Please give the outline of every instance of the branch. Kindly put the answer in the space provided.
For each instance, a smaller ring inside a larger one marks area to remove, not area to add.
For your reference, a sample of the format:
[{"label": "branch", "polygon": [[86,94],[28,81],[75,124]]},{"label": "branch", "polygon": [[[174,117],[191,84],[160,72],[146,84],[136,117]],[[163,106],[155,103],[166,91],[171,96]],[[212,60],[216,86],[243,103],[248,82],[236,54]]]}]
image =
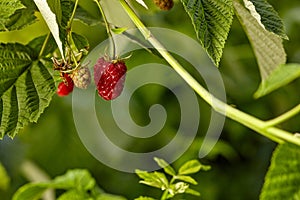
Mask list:
[{"label": "branch", "polygon": [[275,127],[269,127],[266,122],[254,117],[235,108],[221,101],[215,97],[199,84],[179,63],[151,33],[149,29],[144,25],[133,10],[128,4],[125,0],[119,0],[124,9],[140,31],[143,35],[153,46],[162,56],[173,68],[187,83],[196,93],[210,105],[213,109],[222,114],[233,120],[238,122],[251,129],[272,140],[278,143],[289,142],[300,146],[300,139],[296,137],[291,133],[284,130],[279,129]]}]

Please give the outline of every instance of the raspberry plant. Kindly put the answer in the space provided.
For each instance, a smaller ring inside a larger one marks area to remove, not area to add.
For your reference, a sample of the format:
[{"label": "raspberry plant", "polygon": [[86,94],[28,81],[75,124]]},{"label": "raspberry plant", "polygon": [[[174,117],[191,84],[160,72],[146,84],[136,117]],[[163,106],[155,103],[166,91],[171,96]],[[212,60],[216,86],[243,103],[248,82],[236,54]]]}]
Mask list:
[{"label": "raspberry plant", "polygon": [[[2,0],[0,4],[0,31],[4,32],[18,30],[36,22],[35,12],[39,12],[49,27],[49,33],[35,38],[26,44],[12,42],[0,44],[0,138],[7,136],[14,138],[18,132],[31,122],[37,122],[40,116],[49,105],[58,86],[58,95],[67,95],[73,90],[73,81],[78,88],[87,88],[91,78],[89,73],[83,62],[84,57],[88,54],[89,42],[87,38],[73,31],[73,22],[75,18],[87,24],[99,23],[100,19],[95,19],[85,10],[79,6],[79,1],[64,0],[50,1],[28,0]],[[180,3],[190,18],[198,40],[216,66],[220,66],[220,63],[224,49],[234,18],[238,19],[250,42],[257,61],[262,80],[253,97],[257,98],[262,97],[300,77],[299,63],[288,63],[283,45],[283,41],[288,39],[281,19],[276,11],[267,0],[221,0],[211,1],[189,0],[175,1],[175,5],[172,0],[156,0],[152,2],[165,11]],[[133,3],[136,1],[116,0],[122,7],[145,38],[156,50],[165,61],[193,88],[196,93],[216,111],[279,144],[275,152],[270,169],[266,177],[266,181],[262,191],[261,199],[273,199],[275,195],[280,199],[299,198],[298,186],[300,182],[299,165],[299,153],[300,139],[293,133],[280,128],[281,124],[289,120],[300,112],[300,106],[298,105],[279,116],[269,120],[262,120],[221,101],[211,94],[189,73],[185,69],[147,28],[129,3]],[[104,9],[102,3],[109,0],[93,1],[100,11],[107,34],[111,42],[108,48],[108,52],[113,60],[117,60],[116,45],[112,34],[126,34],[126,27],[119,27],[109,22],[105,13],[114,11]],[[96,80],[105,79],[113,74],[117,74],[118,80],[113,80],[114,85],[126,73],[125,63],[118,61],[106,61],[109,68],[94,74]],[[108,88],[103,84],[95,81],[100,96],[110,100],[118,96],[122,90],[123,84],[117,89],[116,96],[111,95],[113,88]],[[147,9],[147,3],[142,0],[135,0]],[[115,65],[121,66],[121,72],[115,72]],[[289,185],[290,189],[288,192],[283,189],[282,185]],[[56,79],[58,73],[60,78]]]}]

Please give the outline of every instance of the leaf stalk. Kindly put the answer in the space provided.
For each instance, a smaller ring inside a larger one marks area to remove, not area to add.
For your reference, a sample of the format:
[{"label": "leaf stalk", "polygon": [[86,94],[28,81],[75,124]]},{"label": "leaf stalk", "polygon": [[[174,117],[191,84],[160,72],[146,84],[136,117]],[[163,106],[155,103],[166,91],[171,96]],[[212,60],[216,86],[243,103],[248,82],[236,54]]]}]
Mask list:
[{"label": "leaf stalk", "polygon": [[125,0],[119,0],[120,4],[143,35],[162,56],[173,68],[187,83],[200,97],[204,100],[216,111],[224,115],[233,120],[238,122],[247,127],[276,142],[278,143],[289,142],[300,146],[300,139],[295,137],[292,133],[286,131],[275,127],[269,127],[267,123],[253,116],[243,112],[223,102],[210,93],[195,80],[178,62],[166,49],[151,33],[149,29],[144,25],[133,10],[128,4]]}]

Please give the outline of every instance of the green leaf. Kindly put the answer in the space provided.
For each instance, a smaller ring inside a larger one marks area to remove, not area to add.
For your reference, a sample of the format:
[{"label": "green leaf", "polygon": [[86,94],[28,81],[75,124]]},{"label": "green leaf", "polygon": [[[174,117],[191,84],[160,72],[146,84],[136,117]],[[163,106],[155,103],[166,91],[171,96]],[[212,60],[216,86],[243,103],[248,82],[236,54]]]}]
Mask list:
[{"label": "green leaf", "polygon": [[59,26],[59,35],[62,42],[63,48],[64,50],[67,43],[67,35],[69,31],[70,27],[69,26],[69,22],[74,8],[74,4],[72,1],[68,0],[61,0],[62,18],[61,23]]},{"label": "green leaf", "polygon": [[53,181],[52,180],[51,187],[62,189],[71,189],[75,188],[79,191],[86,191],[92,189],[95,185],[95,180],[87,170],[77,169],[73,170],[69,170],[66,174],[56,177]]},{"label": "green leaf", "polygon": [[180,175],[187,174],[197,173],[201,168],[201,165],[199,161],[197,160],[193,160],[189,161],[182,165],[179,169],[179,173]]},{"label": "green leaf", "polygon": [[[281,19],[278,14],[272,6],[265,0],[244,0],[245,6],[249,9],[251,13],[255,12],[259,17],[258,22],[262,24],[263,28],[278,35],[284,39],[288,39],[287,35],[285,34],[284,25]],[[248,5],[253,5],[255,10],[254,12],[253,9],[250,10]],[[254,16],[253,13],[252,16]]]},{"label": "green leaf", "polygon": [[74,32],[72,32],[72,38],[74,42],[77,49],[80,50],[84,49],[87,50],[89,49],[89,43],[86,37],[85,37]]},{"label": "green leaf", "polygon": [[87,200],[93,200],[93,198],[89,197],[88,196],[86,193],[81,192],[77,190],[70,190],[66,192],[59,196],[60,197],[56,200],[84,200],[82,199]]},{"label": "green leaf", "polygon": [[86,10],[79,6],[78,6],[75,13],[74,19],[76,19],[87,25],[92,26],[97,25],[101,23],[101,21],[97,18],[88,13]]},{"label": "green leaf", "polygon": [[15,11],[20,9],[25,8],[25,7],[20,0],[1,0],[0,5],[0,21],[4,20],[5,18],[9,18],[11,15],[15,13]]},{"label": "green leaf", "polygon": [[166,173],[172,176],[175,176],[176,174],[175,170],[165,161],[162,159],[160,159],[156,157],[154,159],[160,167],[162,167]]},{"label": "green leaf", "polygon": [[262,81],[258,89],[254,95],[255,98],[258,98],[270,93],[275,90],[279,88],[288,84],[294,80],[300,77],[300,64],[283,64],[285,65],[280,65],[278,68],[273,71],[267,79]]},{"label": "green leaf", "polygon": [[49,72],[44,65],[44,64],[39,61],[32,60],[37,57],[32,49],[26,46],[19,44],[0,44],[0,98],[1,96],[0,107],[1,122],[0,129],[0,139],[6,134],[13,138],[19,131],[22,128],[30,122],[36,122],[40,115],[49,104],[51,99],[55,91],[55,87],[53,79]]},{"label": "green leaf", "polygon": [[[64,18],[63,18],[64,14],[63,16],[64,13],[54,13],[51,9],[47,1],[33,0],[38,8],[42,16],[47,24],[49,29],[55,40],[60,52],[62,57],[64,57],[64,48],[66,37],[66,30],[60,28]],[[63,19],[61,20],[62,22],[59,24],[57,21],[56,16],[60,16],[61,15]],[[59,12],[57,11],[62,9],[55,9],[54,11]]]},{"label": "green leaf", "polygon": [[200,193],[199,192],[194,190],[190,188],[187,188],[185,192],[185,193],[190,194],[196,196],[200,196]]},{"label": "green leaf", "polygon": [[27,184],[18,189],[16,193],[14,195],[12,199],[13,200],[36,200],[40,199],[43,194],[48,187],[48,184],[40,184],[34,183],[31,183]]},{"label": "green leaf", "polygon": [[11,16],[9,18],[6,22],[5,27],[6,25],[6,30],[11,31],[15,30],[19,30],[37,21],[37,19],[34,14],[36,8],[34,3],[30,0],[22,0],[22,4],[26,7],[18,10]]},{"label": "green leaf", "polygon": [[140,196],[140,197],[133,199],[136,200],[157,200],[151,197],[141,196]]},{"label": "green leaf", "polygon": [[163,173],[157,172],[153,172],[151,173],[146,171],[136,170],[136,174],[142,179],[145,179],[138,182],[140,182],[140,183],[154,187],[159,188],[163,190],[166,190],[164,189],[168,188],[168,181],[166,177]]},{"label": "green leaf", "polygon": [[0,190],[4,190],[8,189],[8,188],[10,184],[10,178],[7,173],[3,165],[0,162]]},{"label": "green leaf", "polygon": [[222,56],[223,50],[232,23],[234,11],[233,10],[232,0],[181,0],[186,11],[191,19],[198,38],[201,44],[211,58],[218,67],[218,65]]},{"label": "green leaf", "polygon": [[198,160],[192,160],[188,161],[179,168],[179,174],[182,175],[197,173],[203,166],[204,168],[207,166],[202,165]]},{"label": "green leaf", "polygon": [[60,2],[60,0],[47,0],[48,5],[53,13],[55,13],[57,23],[60,25],[61,25],[62,17],[62,10]]},{"label": "green leaf", "polygon": [[[57,48],[57,46],[54,39],[52,35],[49,35],[49,38],[47,43],[42,54],[43,55],[39,55],[43,45],[44,45],[44,41],[46,40],[47,36],[48,35],[45,35],[38,37],[29,42],[27,46],[31,47],[34,52],[35,55],[38,55],[44,57],[48,57],[46,56],[51,55],[51,57],[53,53]],[[35,58],[38,59],[38,57]]]},{"label": "green leaf", "polygon": [[174,177],[177,181],[178,180],[184,181],[188,183],[190,183],[194,185],[197,185],[198,184],[196,180],[189,176],[179,175],[178,175]]},{"label": "green leaf", "polygon": [[272,157],[272,161],[269,169],[265,178],[265,183],[264,183],[260,197],[260,200],[281,199],[299,199],[294,197],[299,197],[300,173],[300,147],[289,143],[285,143],[278,146],[274,152]]},{"label": "green leaf", "polygon": [[35,8],[34,4],[30,1],[26,0],[22,0],[22,4],[20,0],[2,0],[0,3],[0,31],[7,31],[18,30],[27,26],[31,24],[36,21],[36,17],[34,15]]},{"label": "green leaf", "polygon": [[110,194],[105,193],[103,194],[102,194],[95,199],[98,200],[125,200],[127,199],[121,196]]},{"label": "green leaf", "polygon": [[255,54],[259,67],[262,80],[264,80],[280,65],[286,63],[286,56],[284,48],[283,49],[282,39],[278,36],[270,32],[265,30],[250,13],[247,9],[242,6],[237,0],[233,0],[236,13],[247,34]]}]

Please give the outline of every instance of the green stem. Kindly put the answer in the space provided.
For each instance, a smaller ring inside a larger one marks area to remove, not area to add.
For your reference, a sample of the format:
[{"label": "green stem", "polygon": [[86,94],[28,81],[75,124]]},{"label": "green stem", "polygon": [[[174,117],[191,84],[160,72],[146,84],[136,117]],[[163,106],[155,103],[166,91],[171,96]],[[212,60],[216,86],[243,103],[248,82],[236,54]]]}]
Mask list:
[{"label": "green stem", "polygon": [[110,25],[107,19],[104,11],[99,1],[98,0],[94,0],[96,3],[100,11],[104,21],[106,28],[107,33],[110,39],[111,44],[112,48],[112,58],[115,59],[116,53],[116,46],[113,38],[113,34],[112,36]]},{"label": "green stem", "polygon": [[164,58],[183,79],[196,91],[198,95],[206,101],[213,109],[229,118],[238,122],[251,129],[272,140],[279,143],[286,141],[300,146],[300,139],[295,137],[294,135],[286,131],[279,129],[275,127],[268,127],[266,122],[263,121],[254,117],[235,108],[230,106],[223,102],[218,99],[211,94],[196,81],[177,61],[165,48],[151,33],[140,20],[125,0],[119,0],[124,9],[140,31],[143,35],[152,45]]},{"label": "green stem", "polygon": [[165,190],[162,195],[160,200],[166,200],[168,193],[168,192],[169,191]]},{"label": "green stem", "polygon": [[67,29],[70,29],[72,26],[73,21],[75,14],[78,4],[79,0],[76,0],[75,3],[74,8],[71,15]]},{"label": "green stem", "polygon": [[300,113],[300,104],[298,105],[287,112],[273,119],[266,121],[267,126],[269,126],[269,127],[277,125],[287,120]]},{"label": "green stem", "polygon": [[45,41],[44,41],[40,51],[39,54],[38,58],[41,58],[45,50],[45,49],[50,37],[50,33],[48,33],[45,39]]}]

